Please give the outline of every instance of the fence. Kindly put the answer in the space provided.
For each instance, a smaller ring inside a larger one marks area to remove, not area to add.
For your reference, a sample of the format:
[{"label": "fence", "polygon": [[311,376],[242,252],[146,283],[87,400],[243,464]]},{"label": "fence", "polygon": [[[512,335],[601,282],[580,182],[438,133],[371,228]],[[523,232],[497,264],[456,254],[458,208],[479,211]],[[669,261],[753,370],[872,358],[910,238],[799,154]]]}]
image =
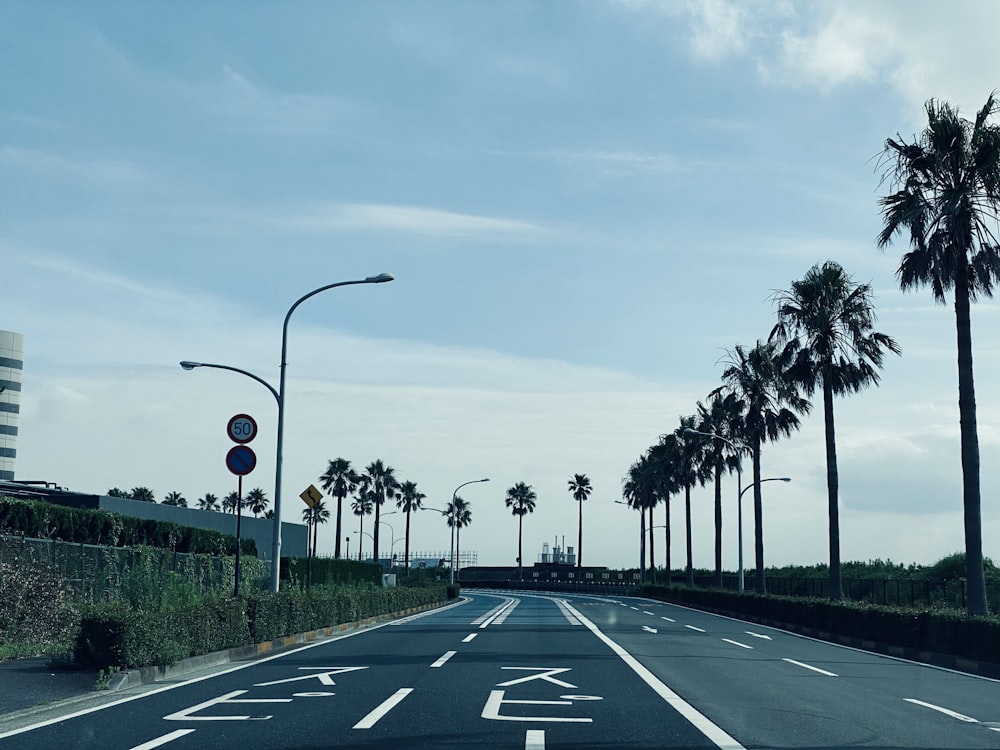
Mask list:
[{"label": "fence", "polygon": [[[145,547],[120,548],[4,535],[0,535],[0,563],[17,566],[40,566],[67,584],[76,599],[90,602],[120,598],[131,589],[140,588],[149,592],[163,589],[170,578],[184,580],[199,594],[217,593],[232,589],[235,576],[235,558],[196,554],[179,553],[168,549]],[[241,561],[241,585],[255,586],[267,573],[262,562],[251,556],[244,556]]]}]

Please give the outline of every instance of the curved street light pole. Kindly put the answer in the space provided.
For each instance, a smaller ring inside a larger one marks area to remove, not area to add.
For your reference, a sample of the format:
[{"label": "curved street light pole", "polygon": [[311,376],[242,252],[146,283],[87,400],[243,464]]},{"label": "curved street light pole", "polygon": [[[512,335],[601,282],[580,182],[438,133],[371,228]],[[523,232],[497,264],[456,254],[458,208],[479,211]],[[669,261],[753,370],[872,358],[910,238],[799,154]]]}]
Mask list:
[{"label": "curved street light pole", "polygon": [[456,561],[455,556],[456,552],[455,545],[455,533],[458,520],[455,513],[455,506],[458,490],[467,485],[477,483],[490,482],[489,477],[480,479],[467,481],[459,485],[453,492],[451,508],[451,513],[445,515],[450,515],[451,519],[451,537],[450,560],[450,574],[449,576],[450,584],[454,585],[455,579],[455,569]]},{"label": "curved street light pole", "polygon": [[283,321],[280,365],[279,370],[279,387],[277,391],[265,381],[252,373],[239,368],[223,365],[188,362],[182,362],[181,366],[187,370],[202,366],[231,370],[245,375],[264,385],[276,398],[278,409],[276,445],[275,487],[274,496],[274,515],[270,588],[273,593],[279,591],[279,582],[281,539],[281,488],[283,445],[285,384],[288,324],[291,316],[301,303],[321,292],[338,287],[352,285],[385,283],[395,279],[391,274],[383,273],[363,279],[337,282],[325,285],[313,290],[297,299],[288,310]]}]

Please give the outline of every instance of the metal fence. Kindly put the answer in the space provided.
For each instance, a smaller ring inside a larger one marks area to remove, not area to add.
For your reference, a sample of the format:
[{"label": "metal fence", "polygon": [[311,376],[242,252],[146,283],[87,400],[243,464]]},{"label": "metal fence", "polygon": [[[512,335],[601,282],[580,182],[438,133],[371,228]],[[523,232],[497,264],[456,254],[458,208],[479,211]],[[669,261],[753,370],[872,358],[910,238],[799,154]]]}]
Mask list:
[{"label": "metal fence", "polygon": [[[76,599],[89,602],[120,598],[136,589],[151,592],[163,589],[172,579],[186,582],[199,594],[223,592],[233,587],[235,572],[234,558],[197,554],[180,553],[167,549],[144,547],[119,548],[6,535],[0,535],[0,561],[16,568],[26,566],[40,567],[66,584]],[[254,583],[260,576],[266,577],[263,562],[246,555],[241,564],[241,580]]]}]

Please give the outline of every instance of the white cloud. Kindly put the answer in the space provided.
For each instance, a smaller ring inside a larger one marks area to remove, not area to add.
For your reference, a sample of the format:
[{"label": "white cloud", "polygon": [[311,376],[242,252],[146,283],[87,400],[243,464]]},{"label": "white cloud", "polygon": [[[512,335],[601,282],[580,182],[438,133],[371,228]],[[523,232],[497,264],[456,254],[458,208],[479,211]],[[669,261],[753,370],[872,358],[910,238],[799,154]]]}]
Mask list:
[{"label": "white cloud", "polygon": [[0,148],[0,162],[12,168],[30,172],[33,177],[45,177],[61,180],[70,179],[86,182],[92,185],[98,183],[109,186],[133,186],[144,179],[144,174],[138,166],[130,162],[105,159],[97,160],[73,158],[35,149],[6,145]]},{"label": "white cloud", "polygon": [[647,153],[618,150],[612,151],[593,150],[585,151],[578,151],[559,149],[541,150],[531,154],[538,158],[555,161],[568,166],[583,167],[594,170],[606,176],[625,177],[645,173],[671,173],[690,169],[693,165],[669,154],[661,153]]}]

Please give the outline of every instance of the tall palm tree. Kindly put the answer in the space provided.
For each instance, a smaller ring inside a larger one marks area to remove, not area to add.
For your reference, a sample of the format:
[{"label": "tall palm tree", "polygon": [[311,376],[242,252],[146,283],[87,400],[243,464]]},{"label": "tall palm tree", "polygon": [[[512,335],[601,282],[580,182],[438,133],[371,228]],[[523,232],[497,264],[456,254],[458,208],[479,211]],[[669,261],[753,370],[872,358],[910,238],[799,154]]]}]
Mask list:
[{"label": "tall palm tree", "polygon": [[155,499],[153,491],[146,487],[136,487],[131,490],[130,495],[131,499],[144,502],[155,503]]},{"label": "tall palm tree", "polygon": [[714,439],[704,443],[705,453],[703,459],[706,467],[713,475],[715,498],[715,584],[718,589],[723,587],[722,565],[722,536],[723,524],[721,480],[723,472],[737,468],[739,457],[732,443],[726,441],[741,441],[740,433],[742,405],[733,393],[724,395],[717,393],[708,399],[708,403],[697,402],[697,423],[695,429],[699,432],[714,435],[721,439]]},{"label": "tall palm tree", "polygon": [[967,607],[970,614],[988,613],[983,562],[979,447],[972,357],[971,305],[980,295],[992,297],[994,284],[1000,280],[1000,243],[995,232],[1000,204],[1000,125],[989,120],[1000,112],[995,95],[991,94],[973,122],[959,116],[958,109],[947,103],[929,99],[925,106],[928,125],[912,143],[890,138],[885,143],[884,162],[896,191],[881,199],[883,228],[877,240],[880,248],[888,246],[899,231],[909,230],[910,251],[904,255],[897,273],[903,291],[930,284],[935,301],[945,303],[947,292],[953,290],[956,321],[961,451],[968,596]]},{"label": "tall palm tree", "polygon": [[623,497],[628,505],[640,513],[640,576],[645,565],[646,533],[646,510],[655,506],[656,496],[656,467],[647,452],[630,466],[628,474],[623,480]]},{"label": "tall palm tree", "polygon": [[427,496],[419,491],[415,482],[409,481],[404,481],[400,486],[399,495],[397,501],[397,505],[406,515],[405,544],[404,562],[405,566],[405,571],[409,574],[410,566],[410,515],[412,511],[416,511],[422,509],[422,502]]},{"label": "tall palm tree", "polygon": [[318,526],[327,523],[331,515],[329,510],[325,505],[324,501],[319,501],[310,509],[312,512],[311,516],[312,534],[312,555],[315,556],[317,552],[318,532]]},{"label": "tall palm tree", "polygon": [[219,500],[213,493],[207,493],[196,501],[198,509],[209,511],[217,511],[219,508]]},{"label": "tall palm tree", "polygon": [[[665,508],[665,520],[664,527],[666,584],[670,584],[672,579],[671,570],[671,544],[670,499],[671,495],[679,493],[683,487],[679,481],[678,465],[680,458],[679,453],[680,449],[676,436],[672,433],[660,436],[658,443],[650,448],[648,453],[652,468],[652,484],[657,503],[663,501]],[[652,529],[654,525],[651,512],[650,517],[651,541],[652,543]]]},{"label": "tall palm tree", "polygon": [[829,577],[829,597],[835,601],[843,598],[841,574],[839,517],[839,485],[833,404],[834,397],[856,392],[878,383],[885,352],[900,353],[900,346],[888,335],[874,331],[875,317],[872,287],[867,284],[857,284],[839,264],[829,261],[812,267],[801,280],[793,281],[790,290],[775,292],[778,320],[768,340],[790,346],[795,358],[789,373],[810,396],[818,386],[823,394],[828,495]]},{"label": "tall palm tree", "polygon": [[377,459],[365,468],[365,474],[368,480],[368,489],[371,499],[374,504],[373,558],[377,564],[379,561],[379,528],[380,510],[383,503],[394,498],[398,491],[399,485],[393,467],[386,465],[381,459]]},{"label": "tall palm tree", "polygon": [[811,408],[809,401],[800,395],[795,384],[787,375],[789,364],[788,357],[774,344],[759,341],[749,350],[739,345],[728,351],[724,360],[727,365],[722,374],[723,385],[709,394],[709,399],[720,393],[731,393],[742,402],[744,438],[750,450],[753,467],[754,525],[755,539],[755,592],[766,593],[764,562],[761,486],[761,453],[763,443],[788,436],[801,425],[796,413],[806,414]]},{"label": "tall palm tree", "polygon": [[453,502],[449,502],[446,506],[447,522],[449,527],[454,526],[456,535],[455,568],[456,577],[460,570],[460,532],[462,528],[471,524],[471,508],[469,502],[457,495]]},{"label": "tall palm tree", "polygon": [[266,493],[259,487],[250,490],[246,496],[246,505],[253,514],[255,518],[265,511],[266,511],[270,501],[266,496]]},{"label": "tall palm tree", "polygon": [[165,497],[162,504],[178,507],[187,507],[187,501],[181,493],[176,491],[170,491]]},{"label": "tall palm tree", "polygon": [[588,499],[592,491],[590,480],[585,474],[576,474],[568,482],[569,490],[572,494],[573,498],[578,502],[579,513],[578,532],[577,565],[578,568],[582,566],[582,540],[583,536],[582,527],[583,520],[582,507],[583,502]]},{"label": "tall palm tree", "polygon": [[357,497],[352,502],[352,510],[355,515],[359,516],[360,522],[360,526],[358,536],[358,561],[362,560],[363,541],[364,531],[363,533],[364,516],[371,515],[373,511],[374,503],[370,496],[366,481],[359,484]]},{"label": "tall palm tree", "polygon": [[355,491],[358,479],[350,461],[341,456],[328,462],[327,468],[319,478],[323,489],[329,494],[337,498],[336,521],[336,537],[334,553],[335,557],[339,559],[341,555],[342,521],[342,512],[343,502],[346,497]]},{"label": "tall palm tree", "polygon": [[691,508],[691,489],[697,484],[704,484],[706,463],[703,459],[705,443],[701,440],[695,440],[685,436],[686,431],[695,429],[696,421],[695,416],[685,416],[680,418],[680,423],[674,432],[677,448],[674,474],[680,486],[684,488],[685,498],[686,566],[685,571],[687,585],[694,586],[693,565]]},{"label": "tall palm tree", "polygon": [[242,499],[237,491],[232,491],[225,496],[222,502],[222,507],[225,512],[236,514],[238,507],[242,505]]},{"label": "tall palm tree", "polygon": [[523,549],[522,545],[523,537],[523,519],[525,515],[534,511],[537,498],[536,494],[532,487],[522,482],[518,482],[507,490],[505,501],[506,507],[511,508],[512,514],[518,517],[519,536],[518,541],[518,556],[517,556],[519,580],[523,580]]}]

